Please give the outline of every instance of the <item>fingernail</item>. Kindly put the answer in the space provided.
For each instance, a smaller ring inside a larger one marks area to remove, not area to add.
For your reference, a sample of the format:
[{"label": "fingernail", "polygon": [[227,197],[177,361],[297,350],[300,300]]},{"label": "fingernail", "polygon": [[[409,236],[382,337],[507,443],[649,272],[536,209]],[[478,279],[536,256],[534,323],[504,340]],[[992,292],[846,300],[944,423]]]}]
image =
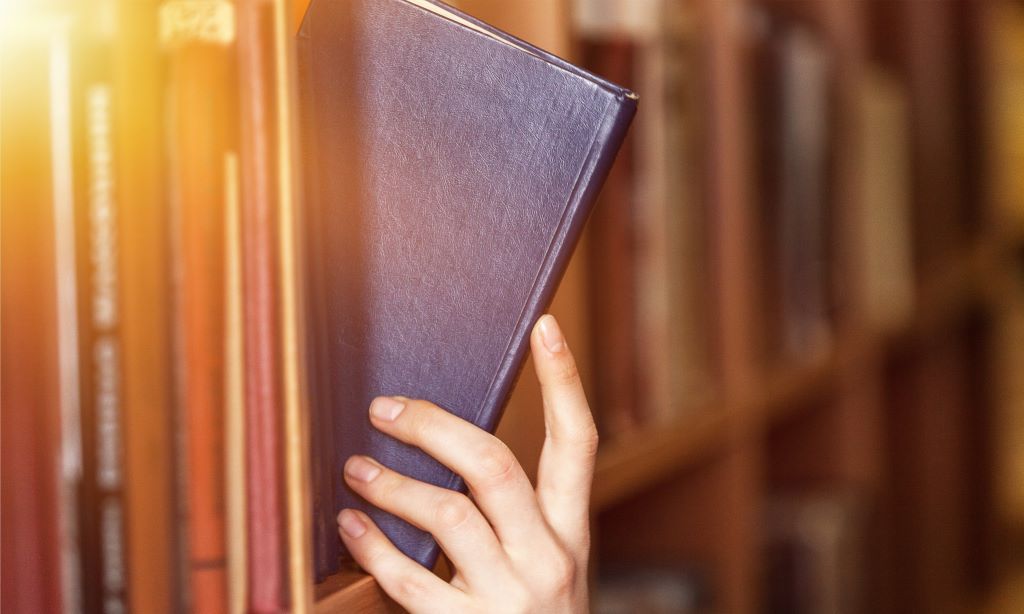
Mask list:
[{"label": "fingernail", "polygon": [[394,421],[406,407],[404,402],[395,397],[378,397],[371,402],[370,413],[375,418],[386,421]]},{"label": "fingernail", "polygon": [[547,350],[552,353],[557,353],[561,351],[565,348],[565,340],[555,318],[550,315],[543,315],[538,322],[542,341]]},{"label": "fingernail", "polygon": [[345,534],[351,538],[358,538],[365,534],[367,530],[367,526],[357,514],[352,510],[348,509],[343,509],[338,516],[338,522],[340,527]]},{"label": "fingernail", "polygon": [[364,482],[369,482],[376,478],[382,472],[379,465],[365,457],[359,456],[354,456],[349,459],[345,466],[345,473],[352,478]]}]

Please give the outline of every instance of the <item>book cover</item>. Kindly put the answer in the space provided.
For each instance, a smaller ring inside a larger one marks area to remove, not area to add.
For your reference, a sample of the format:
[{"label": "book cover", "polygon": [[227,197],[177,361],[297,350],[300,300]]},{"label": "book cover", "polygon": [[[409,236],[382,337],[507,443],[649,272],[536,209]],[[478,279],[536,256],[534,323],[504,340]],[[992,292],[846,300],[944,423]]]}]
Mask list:
[{"label": "book cover", "polygon": [[[299,34],[300,106],[309,124],[304,161],[316,183],[306,182],[306,202],[321,215],[322,251],[328,325],[310,340],[327,344],[336,444],[328,469],[340,477],[343,462],[352,454],[369,454],[401,473],[447,488],[463,488],[461,480],[424,453],[394,441],[371,428],[366,411],[373,396],[388,394],[423,398],[492,431],[527,353],[529,331],[550,300],[635,110],[635,95],[437,2],[397,0],[321,1],[312,2]],[[429,566],[439,551],[430,536],[404,522],[369,506],[344,487],[337,489],[334,508],[355,507],[365,510],[405,553]]]}]

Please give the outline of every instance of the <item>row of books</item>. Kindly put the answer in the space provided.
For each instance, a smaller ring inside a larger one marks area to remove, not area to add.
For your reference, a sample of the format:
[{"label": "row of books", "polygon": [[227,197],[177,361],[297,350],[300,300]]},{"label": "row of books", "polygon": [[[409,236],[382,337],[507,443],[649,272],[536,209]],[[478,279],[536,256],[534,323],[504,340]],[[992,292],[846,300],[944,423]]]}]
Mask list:
[{"label": "row of books", "polygon": [[[754,279],[748,280],[758,301],[757,352],[766,369],[815,360],[833,347],[838,312],[855,309],[882,330],[903,323],[913,310],[915,280],[911,223],[910,123],[906,89],[892,72],[875,65],[862,72],[853,104],[840,104],[838,55],[820,33],[785,15],[754,5],[746,7],[741,26],[750,120],[746,129],[751,177],[733,177],[754,186],[750,204]],[[660,0],[622,7],[616,2],[578,2],[576,29],[582,60],[590,69],[643,91],[643,110],[613,170],[590,226],[590,282],[597,410],[601,427],[608,434],[673,420],[715,397],[720,371],[715,296],[717,265],[717,196],[709,189],[716,170],[708,162],[715,147],[705,126],[716,110],[707,92],[709,51],[692,2]],[[836,152],[855,152],[847,164],[859,168],[859,203],[839,202]],[[839,268],[840,260],[859,258],[856,280]]]},{"label": "row of books", "polygon": [[294,117],[291,6],[283,0],[204,1],[66,0],[24,7],[0,25],[2,163],[3,417],[3,610],[14,612],[306,612],[311,600],[310,531],[303,414],[295,239]]},{"label": "row of books", "polygon": [[399,473],[443,487],[461,489],[459,477],[422,452],[372,428],[366,409],[382,393],[430,399],[457,416],[493,431],[529,348],[530,331],[549,304],[637,106],[635,94],[433,0],[372,0],[310,3],[296,34],[287,0],[100,0],[84,3],[68,0],[26,11],[3,40],[4,147],[23,154],[4,168],[4,384],[4,476],[4,501],[18,510],[4,517],[4,535],[28,536],[4,546],[4,562],[32,559],[3,585],[20,596],[16,611],[308,611],[313,584],[340,570],[343,552],[335,520],[340,508],[361,508],[407,556],[431,568],[440,550],[428,533],[369,504],[343,483],[342,468],[350,454],[371,454]]},{"label": "row of books", "polygon": [[[845,614],[867,611],[870,601],[867,562],[872,554],[869,533],[872,510],[864,497],[851,490],[836,492],[810,491],[776,491],[768,497],[762,515],[761,532],[757,546],[763,570],[763,611],[799,614]],[[713,592],[716,585],[708,575],[708,561],[693,560],[688,564],[654,564],[646,562],[629,565],[604,565],[596,577],[592,609],[602,614],[623,614],[642,611],[653,614],[717,612],[721,610],[721,599]]]}]

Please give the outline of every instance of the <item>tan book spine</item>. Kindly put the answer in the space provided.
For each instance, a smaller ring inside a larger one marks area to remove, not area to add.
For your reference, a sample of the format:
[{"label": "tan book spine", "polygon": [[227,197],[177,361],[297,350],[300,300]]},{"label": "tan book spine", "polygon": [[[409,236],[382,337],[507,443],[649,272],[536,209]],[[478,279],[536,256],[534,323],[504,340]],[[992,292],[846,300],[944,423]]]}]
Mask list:
[{"label": "tan book spine", "polygon": [[312,564],[310,516],[311,512],[308,458],[309,437],[306,428],[308,421],[308,396],[305,384],[305,355],[303,322],[301,316],[305,312],[302,304],[300,254],[296,239],[299,231],[296,172],[294,157],[296,153],[295,81],[296,67],[286,0],[274,0],[274,57],[276,76],[277,127],[278,223],[281,284],[280,309],[285,438],[285,478],[289,580],[293,613],[302,614],[312,609]]},{"label": "tan book spine", "polygon": [[232,614],[245,614],[247,605],[248,584],[247,553],[245,392],[244,359],[244,319],[242,269],[238,155],[230,151],[225,157],[225,309],[225,444],[228,596],[229,610]]}]

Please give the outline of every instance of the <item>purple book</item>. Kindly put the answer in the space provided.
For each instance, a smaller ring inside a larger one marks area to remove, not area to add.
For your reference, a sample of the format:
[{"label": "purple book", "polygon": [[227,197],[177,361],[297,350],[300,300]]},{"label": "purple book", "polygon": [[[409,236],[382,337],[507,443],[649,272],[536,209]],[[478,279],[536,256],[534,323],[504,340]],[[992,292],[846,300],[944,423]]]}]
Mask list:
[{"label": "purple book", "polygon": [[[446,488],[463,489],[462,480],[422,452],[373,430],[366,411],[373,396],[394,395],[424,398],[492,432],[526,356],[530,330],[551,299],[636,109],[636,95],[442,4],[425,0],[312,0],[300,30],[298,55],[310,270],[311,338],[324,362],[313,410],[313,431],[318,434],[317,520],[323,528],[343,506],[364,509],[405,554],[430,567],[439,551],[431,536],[359,499],[342,481],[342,465],[351,454],[368,454],[396,471]],[[341,547],[333,530],[327,544],[317,543],[318,576],[334,571],[330,550]]]}]

